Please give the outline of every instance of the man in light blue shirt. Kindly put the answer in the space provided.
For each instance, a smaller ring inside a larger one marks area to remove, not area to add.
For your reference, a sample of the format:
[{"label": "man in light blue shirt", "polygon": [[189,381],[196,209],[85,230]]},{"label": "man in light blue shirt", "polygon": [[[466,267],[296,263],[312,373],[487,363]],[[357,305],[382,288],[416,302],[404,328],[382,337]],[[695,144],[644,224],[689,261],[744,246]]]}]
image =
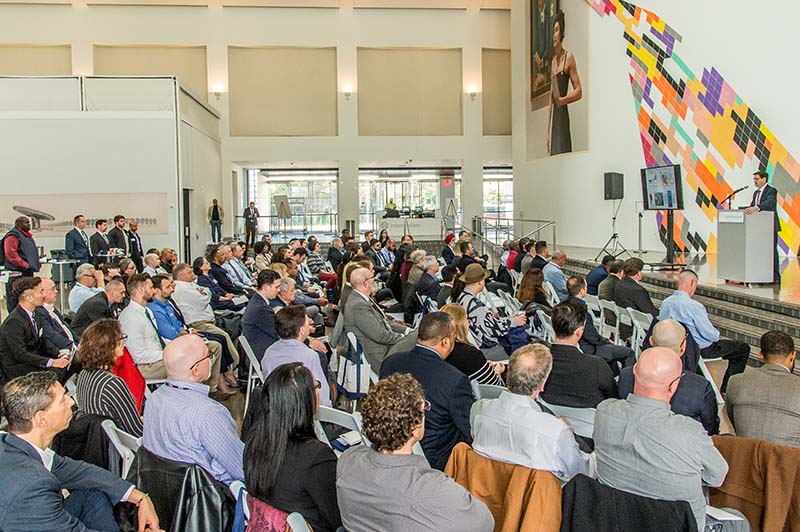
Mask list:
[{"label": "man in light blue shirt", "polygon": [[210,379],[212,368],[210,355],[203,339],[196,335],[191,334],[179,337],[167,345],[162,355],[168,381],[152,394],[145,411],[143,444],[146,449],[164,459],[199,465],[215,478],[226,484],[244,480],[243,463],[244,444],[238,437],[236,425],[228,410],[221,404],[208,397],[209,387],[201,383]]},{"label": "man in light blue shirt", "polygon": [[96,294],[104,291],[105,282],[102,271],[95,269],[93,265],[87,263],[79,265],[75,274],[75,283],[69,294],[68,299],[69,307],[72,312],[76,313],[82,304],[88,299]]},{"label": "man in light blue shirt", "polygon": [[700,354],[704,359],[721,358],[728,360],[728,366],[720,389],[723,393],[727,388],[727,384],[730,376],[743,372],[749,358],[750,348],[745,342],[725,339],[720,339],[720,334],[710,321],[706,310],[702,303],[692,299],[698,285],[698,277],[692,270],[684,270],[679,274],[677,282],[677,290],[662,302],[658,316],[658,320],[672,319],[684,325],[701,350]]},{"label": "man in light blue shirt", "polygon": [[223,263],[222,267],[228,274],[231,280],[235,286],[246,292],[254,290],[255,281],[253,276],[241,261],[244,254],[243,248],[237,243],[230,244],[231,253],[231,257]]},{"label": "man in light blue shirt", "polygon": [[301,305],[291,305],[278,309],[275,318],[275,328],[280,339],[267,348],[261,361],[262,370],[265,378],[280,365],[296,362],[300,362],[311,371],[315,379],[319,382],[320,396],[320,404],[324,406],[331,406],[330,389],[325,370],[321,359],[322,355],[305,345],[305,341],[313,326],[311,320],[306,314],[305,308]]},{"label": "man in light blue shirt", "polygon": [[545,279],[553,286],[560,301],[565,301],[569,296],[566,284],[566,277],[562,269],[566,263],[567,259],[566,253],[561,250],[555,250],[551,256],[550,261],[544,266],[543,271]]}]

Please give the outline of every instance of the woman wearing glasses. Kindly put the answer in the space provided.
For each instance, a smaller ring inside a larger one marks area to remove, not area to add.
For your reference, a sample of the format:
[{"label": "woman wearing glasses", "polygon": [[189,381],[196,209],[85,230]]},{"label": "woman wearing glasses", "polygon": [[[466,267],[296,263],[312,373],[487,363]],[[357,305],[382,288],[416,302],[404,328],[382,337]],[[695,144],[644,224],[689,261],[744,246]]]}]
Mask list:
[{"label": "woman wearing glasses", "polygon": [[133,397],[124,381],[111,372],[117,359],[122,356],[126,339],[117,320],[105,318],[92,323],[82,335],[76,355],[83,368],[77,377],[77,387],[76,396],[78,407],[82,412],[104,416],[111,418],[118,428],[136,437],[141,437],[143,433],[142,419],[139,415]]},{"label": "woman wearing glasses", "polygon": [[247,435],[244,453],[245,481],[248,494],[258,500],[250,504],[251,516],[260,502],[269,506],[265,509],[256,509],[257,515],[269,515],[271,509],[287,513],[300,512],[315,532],[332,532],[342,525],[336,495],[336,458],[331,448],[318,440],[314,430],[314,414],[319,409],[321,383],[313,378],[312,373],[299,362],[278,366],[267,376],[255,424]]}]

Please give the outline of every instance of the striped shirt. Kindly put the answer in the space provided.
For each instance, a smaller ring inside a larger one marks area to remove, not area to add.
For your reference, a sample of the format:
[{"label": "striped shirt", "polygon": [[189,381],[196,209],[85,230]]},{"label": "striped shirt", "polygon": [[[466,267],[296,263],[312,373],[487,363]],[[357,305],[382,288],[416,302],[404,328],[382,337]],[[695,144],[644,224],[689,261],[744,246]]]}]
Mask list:
[{"label": "striped shirt", "polygon": [[470,329],[479,348],[484,349],[490,348],[498,345],[500,338],[508,335],[511,329],[511,320],[508,318],[499,319],[495,317],[491,310],[473,294],[465,289],[460,295],[457,302],[465,308],[467,315]]},{"label": "striped shirt", "polygon": [[306,261],[308,269],[311,274],[317,275],[325,270],[325,262],[321,255],[317,253],[309,253]]},{"label": "striped shirt", "polygon": [[124,381],[107,370],[83,370],[78,374],[76,394],[78,406],[81,411],[90,414],[102,415],[112,419],[118,428],[136,437],[141,437],[143,433],[143,424],[136,408],[135,401]]}]

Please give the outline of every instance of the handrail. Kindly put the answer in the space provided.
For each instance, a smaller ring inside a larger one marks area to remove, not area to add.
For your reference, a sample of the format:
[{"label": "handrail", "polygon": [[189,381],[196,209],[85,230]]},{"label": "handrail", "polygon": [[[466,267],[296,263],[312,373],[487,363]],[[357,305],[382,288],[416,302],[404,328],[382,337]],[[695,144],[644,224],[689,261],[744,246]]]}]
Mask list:
[{"label": "handrail", "polygon": [[514,218],[508,218],[494,217],[480,216],[479,218],[482,222],[482,226],[485,226],[482,221],[487,220],[499,223],[500,221],[507,222],[537,223],[541,225],[521,236],[517,236],[515,233],[511,233],[515,240],[529,237],[533,235],[538,235],[543,229],[552,228],[553,233],[552,246],[555,247],[557,242],[556,239],[556,228],[557,222],[554,220],[530,219]]}]

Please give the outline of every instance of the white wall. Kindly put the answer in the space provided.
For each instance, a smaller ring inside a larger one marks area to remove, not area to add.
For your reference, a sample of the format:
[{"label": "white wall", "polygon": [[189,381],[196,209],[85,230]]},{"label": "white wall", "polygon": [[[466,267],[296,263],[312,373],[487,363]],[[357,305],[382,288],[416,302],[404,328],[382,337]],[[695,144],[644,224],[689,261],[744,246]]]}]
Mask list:
[{"label": "white wall", "polygon": [[[589,118],[589,151],[529,162],[527,156],[526,108],[528,95],[526,72],[526,0],[514,0],[512,10],[513,155],[516,199],[515,210],[528,218],[557,219],[559,240],[561,244],[600,247],[611,233],[611,202],[603,202],[603,171],[619,171],[625,173],[625,197],[619,216],[617,229],[625,246],[632,250],[637,244],[637,217],[634,202],[641,200],[639,169],[645,166],[629,79],[629,64],[622,26],[616,18],[598,16],[588,3],[577,0],[562,0],[571,3],[578,3],[590,13],[588,30],[590,38],[588,77],[583,80],[584,98],[588,98]],[[800,80],[800,73],[792,67],[791,52],[796,49],[796,21],[800,13],[800,4],[786,1],[763,6],[744,0],[641,0],[637,4],[658,14],[684,38],[679,47],[681,57],[696,74],[713,65],[791,152],[800,155],[800,131],[796,126],[796,110],[792,101]],[[644,213],[644,248],[661,250],[654,213]],[[749,171],[725,175],[734,186],[752,183]],[[573,24],[569,30],[573,36],[578,29]],[[684,195],[692,201],[695,195]]]},{"label": "white wall", "polygon": [[[482,211],[482,167],[485,161],[509,161],[511,157],[511,137],[483,137],[482,131],[481,96],[474,101],[464,94],[464,135],[452,137],[357,137],[357,93],[356,50],[358,46],[458,47],[463,49],[464,87],[481,84],[481,51],[482,47],[510,49],[510,12],[498,10],[440,10],[232,8],[97,6],[74,8],[70,6],[2,5],[0,9],[0,43],[69,43],[72,47],[72,64],[76,73],[90,74],[93,65],[92,46],[96,44],[161,44],[206,45],[210,91],[218,84],[223,92],[219,100],[209,93],[209,103],[221,112],[223,189],[222,198],[227,214],[225,234],[231,233],[236,189],[228,176],[237,165],[275,161],[340,161],[339,216],[341,225],[347,219],[358,220],[357,169],[361,161],[398,160],[463,160],[463,208],[465,220]],[[227,76],[227,45],[336,46],[340,92],[345,83],[353,84],[355,92],[349,101],[339,92],[338,136],[325,138],[230,137],[228,123]]]}]

